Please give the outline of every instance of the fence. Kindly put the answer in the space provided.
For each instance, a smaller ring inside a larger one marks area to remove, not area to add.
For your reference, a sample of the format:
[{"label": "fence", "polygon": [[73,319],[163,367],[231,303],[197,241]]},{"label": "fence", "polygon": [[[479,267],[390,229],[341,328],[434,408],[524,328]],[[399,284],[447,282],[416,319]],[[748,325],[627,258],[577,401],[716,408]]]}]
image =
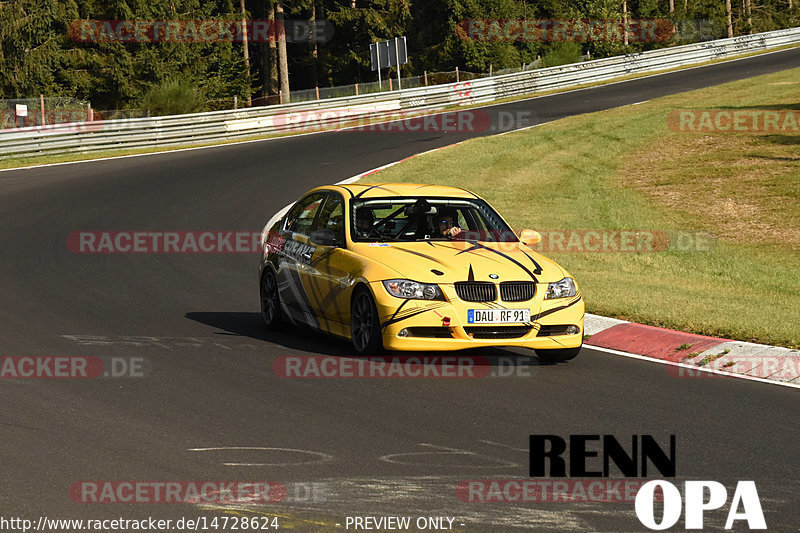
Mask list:
[{"label": "fence", "polygon": [[[397,78],[388,76],[380,82],[370,82],[338,86],[292,91],[291,100],[296,103],[324,99],[364,95],[388,91],[398,90]],[[523,72],[538,68],[541,64],[541,59],[517,68],[510,68],[492,73],[478,73],[458,70],[439,72],[426,72],[421,76],[400,77],[400,89],[407,89],[462,82],[495,75]]]},{"label": "fence", "polygon": [[311,102],[172,116],[101,121],[23,128],[0,132],[0,158],[41,154],[50,154],[205,143],[294,130],[299,127],[310,128],[341,124],[343,120],[384,119],[403,113],[437,110],[445,107],[488,103],[499,99],[608,80],[616,77],[684,66],[782,46],[800,43],[800,27],[656,50],[566,65],[487,77],[453,83],[346,97],[332,98]]},{"label": "fence", "polygon": [[59,123],[84,122],[90,120],[92,112],[88,102],[76,100],[71,98],[42,98],[12,99],[0,100],[0,130],[2,130],[51,125]]}]

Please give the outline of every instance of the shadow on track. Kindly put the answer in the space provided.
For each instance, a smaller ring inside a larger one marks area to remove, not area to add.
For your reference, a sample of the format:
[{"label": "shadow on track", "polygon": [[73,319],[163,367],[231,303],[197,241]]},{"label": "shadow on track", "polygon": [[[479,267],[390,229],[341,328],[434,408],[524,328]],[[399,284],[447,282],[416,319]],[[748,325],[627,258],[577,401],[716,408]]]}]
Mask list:
[{"label": "shadow on track", "polygon": [[223,331],[214,332],[215,335],[226,336],[239,336],[279,345],[287,348],[304,352],[326,355],[347,356],[353,355],[351,346],[349,342],[333,337],[327,336],[299,326],[285,325],[279,330],[271,331],[266,329],[259,313],[255,312],[188,312],[184,316],[189,319]]}]

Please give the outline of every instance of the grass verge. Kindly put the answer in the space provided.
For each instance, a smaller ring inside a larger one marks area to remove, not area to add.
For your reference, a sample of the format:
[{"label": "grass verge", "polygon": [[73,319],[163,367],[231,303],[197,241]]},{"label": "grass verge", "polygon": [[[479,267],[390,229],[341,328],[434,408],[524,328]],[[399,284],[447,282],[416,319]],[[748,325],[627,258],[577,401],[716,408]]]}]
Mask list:
[{"label": "grass verge", "polygon": [[574,275],[582,287],[589,312],[702,334],[800,348],[800,178],[799,135],[796,131],[704,133],[672,131],[668,126],[668,114],[675,109],[769,109],[800,110],[800,68],[606,111],[567,118],[525,131],[474,140],[401,163],[368,180],[456,185],[472,190],[489,200],[516,229],[561,230],[625,230],[710,232],[717,238],[701,251],[665,251],[636,253],[546,252]]}]

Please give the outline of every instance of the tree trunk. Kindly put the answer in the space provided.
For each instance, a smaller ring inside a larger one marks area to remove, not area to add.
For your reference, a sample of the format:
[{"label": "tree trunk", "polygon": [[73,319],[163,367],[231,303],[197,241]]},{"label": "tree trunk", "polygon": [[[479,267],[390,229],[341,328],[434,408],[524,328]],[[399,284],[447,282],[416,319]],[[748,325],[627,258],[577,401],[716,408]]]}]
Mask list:
[{"label": "tree trunk", "polygon": [[279,72],[280,85],[281,103],[290,103],[290,98],[289,79],[285,31],[284,22],[284,10],[282,4],[282,0],[277,0],[275,8],[278,37],[277,50],[278,54]]},{"label": "tree trunk", "polygon": [[279,90],[278,58],[277,57],[277,42],[278,30],[275,19],[275,6],[273,0],[268,0],[268,21],[270,32],[268,42],[268,58],[269,68],[268,66],[267,80],[268,90],[270,95],[277,95]]},{"label": "tree trunk", "polygon": [[672,13],[674,12],[674,0],[669,0],[669,12]]},{"label": "tree trunk", "polygon": [[[628,38],[628,19],[627,4],[627,0],[623,0],[623,43],[626,47],[629,43]],[[670,0],[671,6],[672,4],[672,0]]]},{"label": "tree trunk", "polygon": [[752,23],[752,19],[751,0],[745,0],[745,6],[747,17],[748,30],[748,34],[752,34],[753,32]]},{"label": "tree trunk", "polygon": [[727,23],[727,33],[728,37],[733,37],[732,15],[731,0],[726,0]]},{"label": "tree trunk", "polygon": [[315,29],[317,12],[316,14],[317,7],[316,4],[318,0],[313,0],[311,4],[311,13],[309,19],[309,26],[311,33],[310,37],[312,44],[313,79],[315,88],[319,86],[318,79],[318,48],[315,36],[316,34]]},{"label": "tree trunk", "polygon": [[250,78],[251,74],[250,67],[249,52],[248,35],[247,33],[245,1],[244,0],[240,0],[240,6],[242,18],[241,20],[242,28],[242,34],[244,54],[244,59],[246,68],[247,84],[247,92],[246,97],[248,106],[252,106],[252,99],[250,89]]}]

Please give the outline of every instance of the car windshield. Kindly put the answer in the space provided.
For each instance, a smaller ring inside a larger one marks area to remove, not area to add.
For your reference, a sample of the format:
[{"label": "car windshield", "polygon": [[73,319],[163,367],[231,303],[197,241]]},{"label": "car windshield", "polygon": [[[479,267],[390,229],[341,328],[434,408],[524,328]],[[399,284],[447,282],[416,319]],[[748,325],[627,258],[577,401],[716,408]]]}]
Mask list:
[{"label": "car windshield", "polygon": [[351,200],[351,231],[352,239],[357,242],[388,242],[392,241],[453,240],[503,242],[518,242],[517,237],[494,210],[484,201],[479,199],[429,198],[409,197],[355,199]]}]

